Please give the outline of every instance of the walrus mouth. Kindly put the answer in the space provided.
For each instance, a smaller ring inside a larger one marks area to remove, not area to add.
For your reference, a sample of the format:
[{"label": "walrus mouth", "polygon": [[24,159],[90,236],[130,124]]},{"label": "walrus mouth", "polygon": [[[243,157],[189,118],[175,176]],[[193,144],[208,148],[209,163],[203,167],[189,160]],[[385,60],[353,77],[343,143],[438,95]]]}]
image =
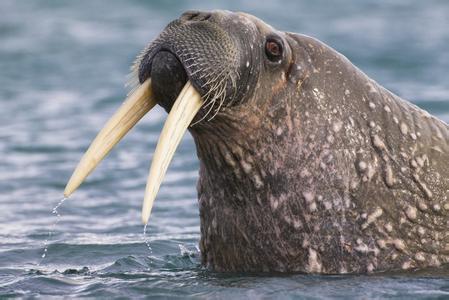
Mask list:
[{"label": "walrus mouth", "polygon": [[249,47],[248,42],[237,43],[233,37],[219,26],[223,16],[188,12],[178,19],[170,23],[159,36],[138,57],[133,68],[138,77],[140,84],[106,124],[93,141],[81,159],[64,190],[64,196],[69,197],[112,149],[139,120],[157,104],[163,106],[169,113],[161,133],[154,155],[147,182],[142,211],[142,221],[146,224],[150,216],[154,200],[176,149],[189,125],[213,118],[220,110],[244,99],[248,94],[248,84],[236,84],[237,80],[241,83],[252,71],[248,59],[242,59],[242,43]]}]

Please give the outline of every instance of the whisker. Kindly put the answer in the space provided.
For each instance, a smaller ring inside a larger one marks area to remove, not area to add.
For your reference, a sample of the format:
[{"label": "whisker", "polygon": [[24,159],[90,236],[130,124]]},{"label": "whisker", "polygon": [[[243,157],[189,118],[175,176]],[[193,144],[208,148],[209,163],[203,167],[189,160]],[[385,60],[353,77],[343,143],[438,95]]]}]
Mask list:
[{"label": "whisker", "polygon": [[219,105],[214,115],[209,119],[207,120],[210,121],[219,113],[220,109],[222,106],[225,100],[226,96],[226,85],[224,85],[222,90],[225,92],[220,94],[224,95],[222,96]]},{"label": "whisker", "polygon": [[192,124],[191,126],[193,126],[204,120],[208,115],[214,106],[215,100],[215,99],[214,97],[211,101],[212,105],[211,106],[204,116],[199,120]]},{"label": "whisker", "polygon": [[213,74],[211,74],[211,77],[214,78],[205,83],[202,87],[204,88],[205,86],[210,84],[216,81],[226,70],[224,69],[220,71],[216,76],[212,77]]}]

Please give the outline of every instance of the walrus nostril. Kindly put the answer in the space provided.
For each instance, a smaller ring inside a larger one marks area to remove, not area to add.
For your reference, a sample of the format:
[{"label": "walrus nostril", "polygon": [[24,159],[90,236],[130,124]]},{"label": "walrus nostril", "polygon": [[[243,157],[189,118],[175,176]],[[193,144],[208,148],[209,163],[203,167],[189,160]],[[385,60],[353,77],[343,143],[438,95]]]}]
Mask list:
[{"label": "walrus nostril", "polygon": [[198,17],[199,12],[197,11],[188,11],[184,13],[183,13],[180,18],[182,20],[190,20],[194,19],[197,15]]},{"label": "walrus nostril", "polygon": [[180,20],[187,21],[204,21],[208,20],[211,16],[211,13],[206,12],[194,11],[187,11],[181,15]]},{"label": "walrus nostril", "polygon": [[205,21],[209,19],[211,16],[211,14],[210,13],[206,13],[202,15],[202,17],[201,21]]}]

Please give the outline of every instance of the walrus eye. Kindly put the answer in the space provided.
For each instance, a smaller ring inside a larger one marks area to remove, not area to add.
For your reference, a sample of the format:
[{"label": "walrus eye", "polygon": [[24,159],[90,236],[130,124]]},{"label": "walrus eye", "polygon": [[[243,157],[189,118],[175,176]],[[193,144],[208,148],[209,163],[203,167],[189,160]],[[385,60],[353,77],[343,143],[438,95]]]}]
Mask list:
[{"label": "walrus eye", "polygon": [[282,56],[283,48],[281,43],[276,40],[272,38],[268,38],[265,44],[265,51],[266,55],[269,60],[274,62],[278,62]]}]

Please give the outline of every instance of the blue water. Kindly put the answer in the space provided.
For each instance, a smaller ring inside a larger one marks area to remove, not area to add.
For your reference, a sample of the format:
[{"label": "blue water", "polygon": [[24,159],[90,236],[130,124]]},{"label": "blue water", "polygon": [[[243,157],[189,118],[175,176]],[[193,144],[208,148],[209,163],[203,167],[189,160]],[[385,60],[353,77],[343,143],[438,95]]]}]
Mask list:
[{"label": "blue water", "polygon": [[[158,296],[162,297],[227,298],[269,298],[280,297],[303,298],[449,298],[449,271],[406,274],[365,276],[253,275],[215,273],[201,267],[197,245],[200,236],[196,189],[198,163],[192,138],[187,135],[177,151],[156,202],[146,238],[142,236],[143,227],[140,222],[140,209],[150,162],[165,115],[161,108],[153,111],[129,134],[74,195],[58,208],[59,218],[51,212],[61,199],[64,186],[84,150],[107,119],[126,96],[126,75],[135,56],[170,21],[188,8],[242,10],[258,16],[278,28],[315,36],[340,51],[381,84],[448,122],[449,114],[449,1],[442,1],[337,1],[209,1],[27,1],[1,0],[0,5],[0,296],[36,297],[61,296],[104,298]],[[42,256],[48,238],[48,250],[43,260]],[[49,238],[49,232],[58,218],[59,220]]]}]

